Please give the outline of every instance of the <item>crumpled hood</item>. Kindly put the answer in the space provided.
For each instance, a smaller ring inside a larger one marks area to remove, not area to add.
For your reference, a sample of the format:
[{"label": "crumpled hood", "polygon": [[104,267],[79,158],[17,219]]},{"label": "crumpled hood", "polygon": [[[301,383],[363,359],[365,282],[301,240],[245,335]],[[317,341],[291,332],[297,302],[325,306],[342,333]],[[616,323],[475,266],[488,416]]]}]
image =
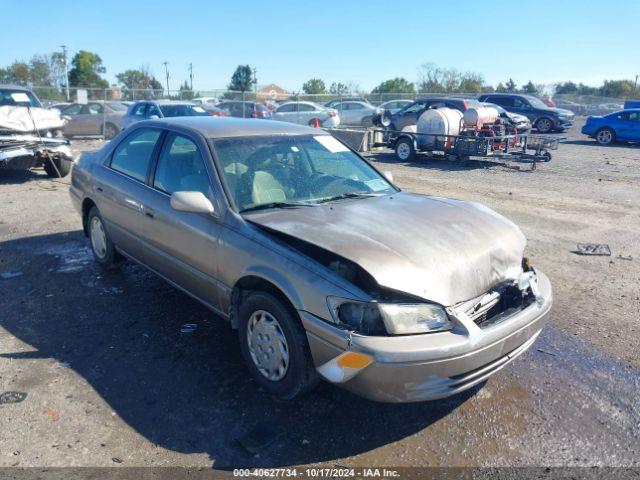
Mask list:
[{"label": "crumpled hood", "polygon": [[370,273],[381,286],[406,293],[447,306],[477,297],[502,281],[519,278],[526,239],[515,224],[481,204],[401,192],[390,196],[344,200],[318,206],[274,210],[249,214],[245,218],[257,224],[316,245],[354,262]]},{"label": "crumpled hood", "polygon": [[0,132],[1,130],[23,133],[53,129],[63,127],[65,121],[58,112],[38,107],[32,107],[30,116],[27,107],[21,106],[0,106]]}]

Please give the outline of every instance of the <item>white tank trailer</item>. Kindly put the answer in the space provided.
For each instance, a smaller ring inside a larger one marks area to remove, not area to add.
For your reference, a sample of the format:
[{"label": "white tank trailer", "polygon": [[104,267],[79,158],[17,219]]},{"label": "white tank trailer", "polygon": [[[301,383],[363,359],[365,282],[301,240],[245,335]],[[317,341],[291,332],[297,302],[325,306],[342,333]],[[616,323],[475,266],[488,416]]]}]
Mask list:
[{"label": "white tank trailer", "polygon": [[483,107],[469,108],[463,113],[463,122],[465,127],[479,129],[484,126],[496,124],[500,117],[499,111],[492,107]]},{"label": "white tank trailer", "polygon": [[463,114],[459,110],[447,108],[427,109],[419,118],[417,124],[417,138],[418,148],[439,149],[445,150],[451,148],[454,142],[455,138],[447,138],[447,136],[459,135]]}]

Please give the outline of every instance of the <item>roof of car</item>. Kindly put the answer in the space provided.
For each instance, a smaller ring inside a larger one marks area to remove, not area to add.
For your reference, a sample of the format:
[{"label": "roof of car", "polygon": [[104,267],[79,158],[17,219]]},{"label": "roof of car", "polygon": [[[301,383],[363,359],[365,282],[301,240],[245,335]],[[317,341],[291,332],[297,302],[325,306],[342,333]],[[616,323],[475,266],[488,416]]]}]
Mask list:
[{"label": "roof of car", "polygon": [[271,120],[253,119],[247,119],[228,117],[169,117],[157,120],[141,122],[135,125],[154,124],[160,124],[164,126],[186,128],[199,133],[207,138],[213,138],[268,135],[324,135],[328,133],[323,130],[291,123]]},{"label": "roof of car", "polygon": [[424,97],[416,100],[417,102],[430,101],[440,100],[445,101],[478,101],[477,99],[473,99],[462,97]]},{"label": "roof of car", "polygon": [[23,86],[11,84],[0,84],[0,89],[8,89],[24,91],[30,91],[32,90],[28,88]]},{"label": "roof of car", "polygon": [[194,105],[194,103],[190,101],[184,100],[168,100],[160,99],[156,100],[154,99],[150,99],[148,100],[142,100],[135,102],[138,103],[145,103],[143,102],[151,103],[155,103],[161,105]]}]

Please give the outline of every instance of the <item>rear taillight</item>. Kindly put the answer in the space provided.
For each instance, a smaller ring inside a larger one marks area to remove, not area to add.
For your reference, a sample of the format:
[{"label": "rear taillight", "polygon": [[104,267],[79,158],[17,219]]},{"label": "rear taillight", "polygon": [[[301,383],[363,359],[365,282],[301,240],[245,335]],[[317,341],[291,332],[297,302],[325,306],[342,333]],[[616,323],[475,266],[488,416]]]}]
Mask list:
[{"label": "rear taillight", "polygon": [[335,117],[336,115],[337,114],[333,111],[329,111],[328,113],[329,117]]},{"label": "rear taillight", "polygon": [[222,112],[216,112],[211,114],[214,116],[219,117],[223,117],[226,115]]},{"label": "rear taillight", "polygon": [[463,100],[462,102],[464,110],[468,109],[468,104],[467,102]]}]

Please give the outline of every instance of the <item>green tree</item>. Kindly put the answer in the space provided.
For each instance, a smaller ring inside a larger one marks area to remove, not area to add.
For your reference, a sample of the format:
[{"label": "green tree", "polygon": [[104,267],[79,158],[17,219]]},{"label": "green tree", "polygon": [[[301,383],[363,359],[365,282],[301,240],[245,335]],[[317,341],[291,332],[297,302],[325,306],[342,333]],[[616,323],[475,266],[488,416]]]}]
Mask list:
[{"label": "green tree", "polygon": [[127,97],[132,99],[145,98],[153,98],[156,92],[164,90],[162,84],[152,75],[150,73],[148,67],[141,67],[138,69],[129,69],[116,75],[116,79],[123,89],[128,90]]},{"label": "green tree", "polygon": [[626,98],[635,96],[636,92],[636,89],[633,81],[629,80],[605,80],[603,85],[600,89],[600,94],[607,97]]},{"label": "green tree", "polygon": [[105,73],[107,69],[102,65],[102,60],[99,55],[88,51],[81,50],[75,55],[71,61],[72,67],[69,73],[69,83],[71,87],[94,88],[100,88],[104,89],[109,86],[108,82],[99,75]]},{"label": "green tree", "polygon": [[324,81],[320,79],[316,78],[312,78],[303,84],[302,89],[306,94],[326,94],[326,87]]},{"label": "green tree", "polygon": [[467,72],[462,75],[460,82],[457,89],[459,93],[472,93],[477,94],[482,93],[485,89],[484,81],[484,77],[480,74],[472,72]]},{"label": "green tree", "polygon": [[538,94],[538,88],[530,81],[522,87],[521,92],[527,94]]},{"label": "green tree", "polygon": [[31,85],[40,86],[53,86],[50,69],[50,59],[45,55],[34,55],[29,62],[29,77]]},{"label": "green tree", "polygon": [[582,83],[578,84],[578,89],[577,93],[580,95],[597,95],[599,90],[598,87],[589,86]]},{"label": "green tree", "polygon": [[228,89],[234,91],[244,92],[251,91],[253,87],[257,82],[253,70],[250,65],[239,65],[236,69],[232,76],[230,84],[228,85]]},{"label": "green tree", "polygon": [[19,61],[15,61],[5,69],[4,78],[5,76],[4,82],[9,83],[25,86],[30,83],[30,71],[29,66],[27,63]]},{"label": "green tree", "polygon": [[555,87],[555,94],[574,94],[578,92],[578,87],[574,82],[570,81],[566,81],[566,82],[556,84]]},{"label": "green tree", "polygon": [[329,89],[329,93],[335,95],[340,95],[345,94],[349,92],[349,88],[347,85],[340,82],[333,82],[330,87]]},{"label": "green tree", "polygon": [[505,93],[508,91],[504,84],[501,82],[500,81],[496,87],[495,91],[499,93]]},{"label": "green tree", "polygon": [[186,79],[179,89],[180,91],[180,99],[185,100],[190,100],[194,98],[194,93],[191,89],[189,84],[187,80]]},{"label": "green tree", "polygon": [[414,84],[401,77],[397,77],[382,82],[371,91],[372,94],[395,93],[414,93],[415,89]]},{"label": "green tree", "polygon": [[517,88],[517,86],[513,79],[509,78],[509,79],[505,86],[506,90],[506,91],[511,93],[516,92]]}]

